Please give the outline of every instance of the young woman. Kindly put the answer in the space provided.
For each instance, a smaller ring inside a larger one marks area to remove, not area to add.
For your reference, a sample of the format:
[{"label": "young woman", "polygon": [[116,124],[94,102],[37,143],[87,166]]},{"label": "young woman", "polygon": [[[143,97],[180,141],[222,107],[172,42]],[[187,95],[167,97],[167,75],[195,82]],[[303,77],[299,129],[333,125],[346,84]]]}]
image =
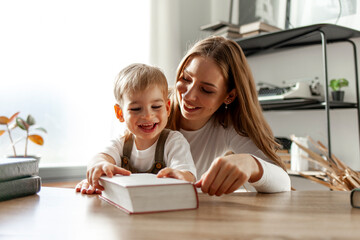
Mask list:
[{"label": "young woman", "polygon": [[[190,143],[191,152],[197,169],[197,174],[200,178],[196,184],[205,193],[218,196],[233,192],[248,181],[258,192],[277,192],[290,190],[290,179],[285,170],[284,165],[276,154],[277,144],[270,128],[263,116],[261,108],[257,98],[257,94],[253,77],[245,57],[240,47],[236,42],[220,37],[209,37],[195,44],[184,57],[179,66],[177,74],[176,86],[172,95],[172,110],[168,124],[168,128],[180,131]],[[85,180],[78,184],[77,189],[90,194],[95,191]]]},{"label": "young woman", "polygon": [[275,153],[278,146],[274,139],[271,129],[263,117],[262,110],[258,101],[254,80],[251,71],[244,55],[240,47],[236,42],[220,37],[210,37],[197,43],[190,49],[181,62],[178,69],[176,87],[172,97],[172,111],[168,127],[180,131],[190,143],[191,150],[197,170],[197,176],[202,178],[196,184],[205,193],[217,196],[234,191],[247,182],[251,183],[257,191],[268,192],[290,191],[290,179],[285,170],[284,165]]}]

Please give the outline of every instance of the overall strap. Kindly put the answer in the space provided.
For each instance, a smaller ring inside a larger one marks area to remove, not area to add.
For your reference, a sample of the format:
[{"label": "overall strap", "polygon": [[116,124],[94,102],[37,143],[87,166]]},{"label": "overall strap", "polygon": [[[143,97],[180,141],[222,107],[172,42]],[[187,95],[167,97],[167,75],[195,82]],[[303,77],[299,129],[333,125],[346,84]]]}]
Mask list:
[{"label": "overall strap", "polygon": [[170,130],[168,129],[164,129],[161,133],[158,140],[155,152],[154,163],[154,168],[152,169],[152,173],[156,173],[163,168],[167,166],[166,165],[164,161],[164,149],[165,143],[170,132]]},{"label": "overall strap", "polygon": [[132,172],[134,171],[131,166],[130,161],[131,154],[133,146],[133,136],[131,133],[130,135],[127,139],[126,137],[123,148],[123,156],[121,159],[121,167]]}]

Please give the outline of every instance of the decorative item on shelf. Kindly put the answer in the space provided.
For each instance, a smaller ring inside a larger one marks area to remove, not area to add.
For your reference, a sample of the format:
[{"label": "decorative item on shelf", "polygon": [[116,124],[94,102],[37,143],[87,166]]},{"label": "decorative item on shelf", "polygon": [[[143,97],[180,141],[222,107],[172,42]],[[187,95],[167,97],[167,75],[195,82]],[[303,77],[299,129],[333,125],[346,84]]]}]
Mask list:
[{"label": "decorative item on shelf", "polygon": [[[8,134],[13,152],[13,155],[0,158],[0,201],[2,201],[24,196],[35,194],[40,191],[41,185],[41,179],[38,175],[39,171],[39,166],[40,156],[28,156],[27,152],[28,144],[28,139],[38,145],[43,145],[44,141],[41,136],[30,132],[30,128],[35,125],[35,119],[30,115],[27,116],[26,121],[18,116],[20,112],[17,112],[9,118],[5,116],[0,116],[0,125],[6,125],[6,130],[0,130],[0,136],[7,132]],[[26,132],[26,136],[20,138],[14,141],[12,135],[12,131],[18,127]],[[17,155],[15,145],[25,138],[25,150],[24,155]],[[34,127],[33,129],[47,133],[45,129],[41,127]]]},{"label": "decorative item on shelf", "polygon": [[332,90],[332,97],[333,101],[338,101],[343,102],[344,100],[344,96],[345,92],[340,89],[343,87],[345,87],[349,85],[349,83],[347,79],[343,78],[339,78],[337,79],[333,79],[331,80],[329,85]]},{"label": "decorative item on shelf", "polygon": [[291,135],[291,139],[298,147],[306,152],[308,156],[304,158],[311,162],[315,162],[323,168],[319,171],[319,175],[313,176],[307,175],[301,172],[298,173],[304,177],[317,183],[324,185],[332,190],[341,191],[349,191],[355,188],[360,188],[360,173],[350,168],[333,154],[332,153],[331,159],[328,155],[328,149],[319,141],[316,142],[308,136],[308,142],[320,152],[320,154],[315,152],[309,148],[304,146],[297,141],[295,136]]}]

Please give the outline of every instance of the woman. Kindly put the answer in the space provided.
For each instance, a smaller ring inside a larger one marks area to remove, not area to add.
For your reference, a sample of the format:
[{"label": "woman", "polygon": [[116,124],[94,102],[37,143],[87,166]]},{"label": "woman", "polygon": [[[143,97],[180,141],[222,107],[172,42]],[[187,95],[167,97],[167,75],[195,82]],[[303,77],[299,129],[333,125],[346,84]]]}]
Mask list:
[{"label": "woman", "polygon": [[[278,146],[274,139],[271,129],[264,119],[260,105],[257,98],[257,94],[253,77],[245,57],[240,47],[236,42],[220,37],[209,37],[195,44],[184,57],[179,66],[177,73],[176,87],[172,97],[172,111],[168,125],[170,129],[179,130],[190,143],[191,150],[197,170],[197,176],[202,176],[196,184],[205,193],[218,196],[233,192],[248,181],[258,192],[277,192],[290,190],[290,178],[286,172],[283,164],[275,152]],[[77,190],[90,194],[95,191],[84,181],[77,185]]]},{"label": "woman", "polygon": [[[180,130],[190,143],[192,155],[197,169],[197,175],[201,177],[196,186],[201,188],[204,193],[220,196],[225,193],[231,193],[247,182],[251,182],[257,191],[268,192],[290,191],[290,179],[286,172],[283,164],[275,152],[278,146],[270,128],[263,117],[262,110],[258,101],[255,85],[251,71],[244,55],[240,47],[236,42],[220,37],[210,37],[195,44],[188,52],[180,63],[177,73],[176,91],[173,95],[173,108],[168,127],[172,129]],[[225,154],[229,151],[236,154]]]}]

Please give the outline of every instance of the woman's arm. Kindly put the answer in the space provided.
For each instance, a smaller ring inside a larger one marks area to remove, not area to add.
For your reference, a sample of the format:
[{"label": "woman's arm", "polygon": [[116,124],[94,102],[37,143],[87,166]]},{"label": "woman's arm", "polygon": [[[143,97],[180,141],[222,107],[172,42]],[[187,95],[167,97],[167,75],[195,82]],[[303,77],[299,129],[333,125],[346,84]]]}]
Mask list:
[{"label": "woman's arm", "polygon": [[272,164],[256,158],[249,154],[233,154],[217,158],[213,162],[207,172],[204,173],[201,178],[196,184],[197,187],[201,187],[202,191],[211,195],[219,196],[225,194],[232,193],[247,182],[249,182],[260,192],[269,192],[290,191],[290,178],[284,170]]}]

